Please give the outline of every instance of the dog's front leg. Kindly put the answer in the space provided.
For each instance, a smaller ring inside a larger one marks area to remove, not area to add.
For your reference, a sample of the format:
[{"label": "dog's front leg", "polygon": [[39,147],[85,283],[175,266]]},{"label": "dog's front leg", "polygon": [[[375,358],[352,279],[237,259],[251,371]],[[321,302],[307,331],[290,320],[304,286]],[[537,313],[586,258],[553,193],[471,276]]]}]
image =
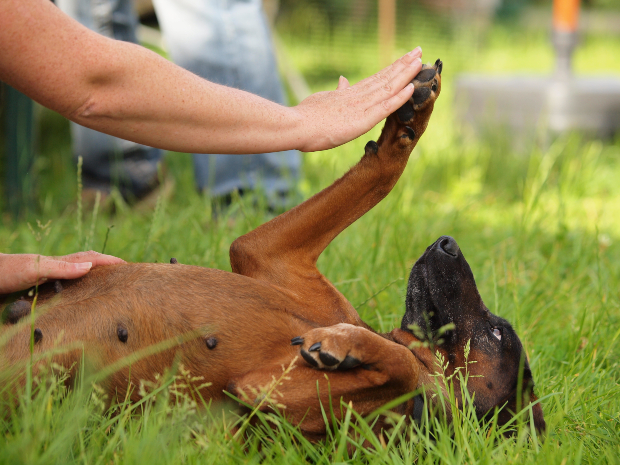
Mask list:
[{"label": "dog's front leg", "polygon": [[[300,344],[300,357],[291,371],[283,375],[283,366],[273,366],[251,372],[230,384],[231,391],[245,401],[263,411],[268,411],[278,404],[288,420],[300,427],[306,437],[318,440],[324,437],[328,427],[325,423],[323,411],[341,421],[342,414],[341,401],[352,406],[355,411],[362,415],[367,415],[399,396],[414,391],[417,385],[419,373],[418,363],[410,350],[362,327],[346,324],[339,324],[330,327],[313,329],[300,337],[293,339],[293,344]],[[411,415],[415,400],[410,399],[394,409],[398,413]]]},{"label": "dog's front leg", "polygon": [[[438,59],[435,65],[425,67],[414,80],[415,89],[412,99],[387,119],[381,135],[376,143],[372,141],[366,145],[365,154],[359,163],[329,187],[298,206],[236,240],[230,248],[231,267],[234,272],[268,282],[290,292],[301,304],[310,303],[315,310],[312,320],[324,324],[357,321],[357,314],[348,302],[323,276],[316,268],[316,261],[324,249],[338,234],[372,208],[390,192],[404,170],[411,152],[426,129],[436,99],[440,93],[442,63]],[[317,321],[314,316],[325,314],[324,309],[329,309],[330,321]]]}]

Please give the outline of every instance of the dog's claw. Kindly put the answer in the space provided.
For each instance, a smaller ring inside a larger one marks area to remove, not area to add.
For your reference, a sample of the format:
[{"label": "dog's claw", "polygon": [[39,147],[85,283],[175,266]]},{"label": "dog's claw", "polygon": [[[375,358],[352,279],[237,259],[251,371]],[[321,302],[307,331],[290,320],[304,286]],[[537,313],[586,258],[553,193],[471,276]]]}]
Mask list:
[{"label": "dog's claw", "polygon": [[318,343],[314,343],[308,350],[310,352],[316,351],[320,350],[321,346],[321,342],[316,342]]},{"label": "dog's claw", "polygon": [[60,280],[56,280],[54,283],[54,290],[57,294],[62,292],[63,288],[62,284]]},{"label": "dog's claw", "polygon": [[33,335],[34,341],[35,344],[39,343],[42,340],[43,336],[41,329],[35,327]]},{"label": "dog's claw", "polygon": [[304,343],[304,339],[301,337],[295,337],[291,339],[291,345],[294,346],[301,345]]},{"label": "dog's claw", "polygon": [[173,258],[170,259],[170,264],[178,264],[178,260],[177,259],[173,257]]},{"label": "dog's claw", "polygon": [[415,132],[411,127],[407,126],[406,125],[405,129],[409,138],[412,140],[414,140],[416,136]]}]

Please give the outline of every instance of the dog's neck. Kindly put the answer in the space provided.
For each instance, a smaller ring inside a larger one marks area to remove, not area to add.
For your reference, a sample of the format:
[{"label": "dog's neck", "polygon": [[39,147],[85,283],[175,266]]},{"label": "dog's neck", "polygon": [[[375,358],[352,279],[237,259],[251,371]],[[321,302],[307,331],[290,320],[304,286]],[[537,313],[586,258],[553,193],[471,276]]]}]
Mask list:
[{"label": "dog's neck", "polygon": [[[437,404],[440,396],[447,400],[447,389],[442,378],[437,376],[439,369],[436,361],[436,357],[432,350],[427,347],[423,347],[423,343],[411,333],[400,328],[396,328],[389,333],[383,335],[384,337],[408,348],[412,351],[418,364],[418,374],[417,389],[424,389],[426,395],[426,399],[431,403],[426,406],[432,408],[439,407]],[[449,421],[451,421],[452,414],[450,406],[447,402],[444,402],[444,406],[438,410],[443,410]],[[419,408],[414,408],[414,417],[421,414]],[[425,397],[419,394],[416,398],[416,405],[419,404],[418,400]],[[438,393],[438,389],[442,392]]]}]

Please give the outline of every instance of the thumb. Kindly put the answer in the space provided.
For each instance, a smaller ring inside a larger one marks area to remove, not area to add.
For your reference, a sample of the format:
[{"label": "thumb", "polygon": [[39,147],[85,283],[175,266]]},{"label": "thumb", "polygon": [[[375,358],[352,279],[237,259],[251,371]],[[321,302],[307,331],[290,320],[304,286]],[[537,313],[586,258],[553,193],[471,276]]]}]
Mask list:
[{"label": "thumb", "polygon": [[88,273],[92,267],[92,262],[73,263],[66,261],[48,258],[49,257],[41,257],[39,265],[39,274],[41,278],[54,279],[76,279]]},{"label": "thumb", "polygon": [[340,76],[337,88],[337,90],[342,90],[347,88],[350,87],[349,81],[343,76]]}]

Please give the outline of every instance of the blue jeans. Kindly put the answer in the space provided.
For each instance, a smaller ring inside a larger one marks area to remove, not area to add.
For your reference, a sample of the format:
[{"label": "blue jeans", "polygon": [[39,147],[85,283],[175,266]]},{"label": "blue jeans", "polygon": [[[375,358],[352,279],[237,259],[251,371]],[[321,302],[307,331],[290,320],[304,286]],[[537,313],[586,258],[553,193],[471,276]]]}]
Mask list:
[{"label": "blue jeans", "polygon": [[[244,90],[281,104],[286,102],[278,72],[270,33],[262,7],[261,0],[153,0],[160,26],[172,60],[182,67],[210,81]],[[299,152],[291,150],[285,152],[235,156],[214,154],[210,155],[193,154],[197,187],[219,197],[236,189],[252,189],[260,187],[270,196],[278,192],[291,191],[299,174],[301,162]]]},{"label": "blue jeans", "polygon": [[[117,185],[126,198],[138,198],[149,192],[157,182],[157,164],[162,157],[164,151],[110,136],[87,128],[71,122],[72,142],[74,157],[83,157],[83,179],[85,188],[94,188],[107,191],[112,184]],[[137,43],[136,33],[137,20],[131,1],[123,0],[56,0],[56,4],[66,13],[90,29],[109,37],[130,42]]]},{"label": "blue jeans", "polygon": [[[284,93],[277,69],[270,32],[259,0],[155,0],[154,4],[161,28],[171,57],[175,63],[210,81],[245,90],[281,104],[285,103]],[[292,191],[299,175],[301,160],[298,151],[247,155],[193,154],[197,187],[215,196],[223,196],[235,190],[262,189],[270,197],[275,198],[280,193]],[[129,0],[57,0],[58,4],[72,4],[74,14],[87,26],[99,32],[112,32],[114,37],[123,40],[135,41],[135,20]],[[109,11],[113,12],[108,17],[111,21],[102,21],[96,18]]]}]

